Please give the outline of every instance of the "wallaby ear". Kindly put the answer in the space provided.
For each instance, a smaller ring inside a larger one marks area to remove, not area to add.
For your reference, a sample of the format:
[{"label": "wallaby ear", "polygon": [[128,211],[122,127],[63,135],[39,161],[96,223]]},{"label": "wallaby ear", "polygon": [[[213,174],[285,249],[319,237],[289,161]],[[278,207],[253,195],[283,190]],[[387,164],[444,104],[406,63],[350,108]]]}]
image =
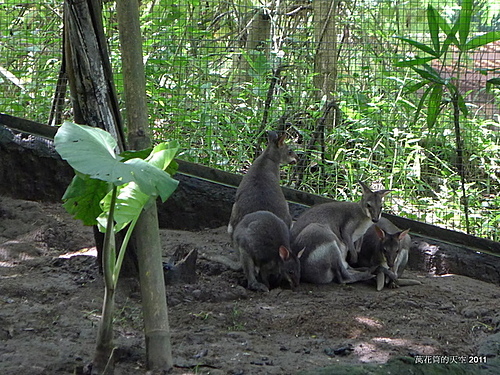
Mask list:
[{"label": "wallaby ear", "polygon": [[394,190],[381,190],[376,192],[382,196],[380,197],[384,197],[388,194]]},{"label": "wallaby ear", "polygon": [[278,144],[279,140],[278,134],[274,131],[269,131],[268,134],[268,144],[269,144],[273,143]]},{"label": "wallaby ear", "polygon": [[287,137],[286,133],[283,133],[279,138],[277,142],[278,147],[282,147],[285,143],[286,137]]},{"label": "wallaby ear", "polygon": [[358,180],[358,182],[361,186],[363,190],[364,193],[372,193],[372,190],[364,183],[360,180]]},{"label": "wallaby ear", "polygon": [[289,251],[286,247],[282,245],[279,249],[279,254],[283,261],[287,261],[290,256],[290,252]]},{"label": "wallaby ear", "polygon": [[398,237],[399,240],[401,240],[409,233],[410,229],[407,229],[401,232],[400,233]]},{"label": "wallaby ear", "polygon": [[297,259],[300,259],[304,252],[306,248],[304,247],[297,255]]},{"label": "wallaby ear", "polygon": [[383,240],[385,237],[385,231],[382,229],[377,225],[375,225],[375,229],[374,227],[376,233],[380,240]]}]

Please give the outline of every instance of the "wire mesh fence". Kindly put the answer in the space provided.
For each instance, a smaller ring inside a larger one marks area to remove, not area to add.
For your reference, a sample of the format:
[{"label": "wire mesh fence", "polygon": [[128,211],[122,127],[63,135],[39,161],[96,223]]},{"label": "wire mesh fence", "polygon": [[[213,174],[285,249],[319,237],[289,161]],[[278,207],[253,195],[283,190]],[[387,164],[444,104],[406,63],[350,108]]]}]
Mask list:
[{"label": "wire mesh fence", "polygon": [[[393,189],[385,211],[411,218],[500,240],[500,120],[498,79],[500,66],[500,42],[492,40],[485,44],[474,38],[500,29],[500,0],[476,1],[470,13],[454,1],[435,1],[435,13],[419,1],[272,1],[267,3],[247,1],[144,0],[141,6],[141,20],[151,126],[156,140],[177,139],[183,146],[182,158],[233,172],[243,172],[261,148],[267,129],[286,130],[301,159],[298,165],[284,168],[283,183],[292,187],[338,199],[357,199],[360,192],[356,180],[369,181],[374,188]],[[52,124],[51,112],[62,58],[63,7],[61,2],[23,3],[7,0],[0,5],[0,112]],[[120,56],[114,2],[104,2],[104,23],[118,93],[123,92],[120,74]],[[447,39],[446,26],[467,21],[470,27],[459,32],[456,40]],[[70,99],[66,95],[63,118],[72,118]]]}]

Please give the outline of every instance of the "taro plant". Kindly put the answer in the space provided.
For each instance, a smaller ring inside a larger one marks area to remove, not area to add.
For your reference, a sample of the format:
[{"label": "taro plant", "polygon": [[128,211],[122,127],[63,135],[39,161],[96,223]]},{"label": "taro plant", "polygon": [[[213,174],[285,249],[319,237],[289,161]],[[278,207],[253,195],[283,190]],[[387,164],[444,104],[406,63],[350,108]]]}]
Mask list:
[{"label": "taro plant", "polygon": [[[415,58],[402,60],[395,63],[396,67],[408,67],[418,74],[421,80],[409,87],[408,92],[415,92],[422,89],[424,90],[417,108],[415,119],[419,116],[420,112],[425,106],[427,110],[426,118],[428,128],[433,127],[444,107],[451,104],[455,139],[457,171],[461,179],[462,201],[465,218],[466,230],[470,233],[468,199],[466,193],[466,186],[464,144],[461,132],[461,122],[463,117],[467,118],[469,114],[465,99],[460,88],[460,75],[466,63],[467,54],[482,46],[500,39],[500,31],[493,31],[480,35],[474,35],[471,30],[471,22],[473,15],[473,0],[462,0],[459,14],[455,22],[450,23],[429,3],[427,11],[430,45],[415,40],[403,37],[398,38],[417,49],[418,53]],[[434,66],[445,66],[450,53],[454,55],[453,72],[449,75],[445,75],[433,66],[432,62],[436,60],[439,62]]]},{"label": "taro plant", "polygon": [[[63,197],[65,209],[87,225],[97,225],[100,231],[105,233],[102,258],[105,290],[102,312],[98,334],[94,364],[104,374],[112,372],[108,365],[112,363],[113,349],[112,325],[114,312],[114,297],[122,263],[129,240],[144,206],[153,198],[160,197],[164,202],[174,191],[179,183],[169,175],[175,172],[177,164],[173,161],[178,149],[177,142],[162,143],[150,150],[131,152],[116,155],[116,142],[110,134],[100,129],[67,122],[61,126],[54,139],[56,150],[70,165],[77,173]],[[115,233],[126,229],[123,242],[118,252],[115,245]]]}]

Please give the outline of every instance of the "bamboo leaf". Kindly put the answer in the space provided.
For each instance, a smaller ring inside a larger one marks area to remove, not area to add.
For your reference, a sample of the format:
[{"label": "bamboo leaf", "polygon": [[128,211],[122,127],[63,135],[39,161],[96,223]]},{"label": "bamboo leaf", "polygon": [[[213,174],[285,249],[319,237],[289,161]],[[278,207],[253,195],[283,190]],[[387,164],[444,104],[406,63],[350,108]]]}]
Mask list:
[{"label": "bamboo leaf", "polygon": [[465,46],[470,33],[470,26],[472,15],[472,0],[462,0],[461,4],[461,8],[458,19],[456,21],[459,26],[458,33],[459,31],[459,39],[460,43],[459,47],[462,51]]},{"label": "bamboo leaf", "polygon": [[469,113],[469,111],[466,105],[466,103],[464,97],[457,91],[456,96],[457,94],[457,103],[461,112],[467,117]]},{"label": "bamboo leaf", "polygon": [[399,39],[423,51],[424,52],[436,57],[439,57],[439,53],[438,53],[432,49],[432,47],[420,42],[407,38],[396,36],[395,38]]},{"label": "bamboo leaf", "polygon": [[418,118],[423,107],[428,96],[432,89],[432,86],[429,86],[424,92],[421,98],[417,107],[416,114],[415,112],[414,122],[417,122]]},{"label": "bamboo leaf", "polygon": [[428,25],[432,43],[433,43],[434,51],[439,55],[440,55],[440,51],[439,30],[439,23],[437,15],[437,12],[433,6],[429,4],[427,10],[427,15]]},{"label": "bamboo leaf", "polygon": [[395,67],[409,67],[417,65],[421,65],[426,63],[432,60],[436,59],[436,57],[426,57],[424,58],[418,58],[411,60],[407,60],[399,61],[395,63],[394,64]]},{"label": "bamboo leaf", "polygon": [[[448,46],[452,43],[456,46],[458,47],[459,46],[459,42],[456,36],[459,26],[458,22],[454,24],[452,28],[439,12],[436,12],[436,19],[440,28],[447,36],[447,37],[441,49],[441,53],[447,52],[446,51]],[[445,46],[446,44],[446,48],[445,50]]]},{"label": "bamboo leaf", "polygon": [[471,39],[465,44],[464,49],[465,50],[469,50],[477,48],[487,44],[493,42],[500,40],[500,31],[492,31],[485,34],[478,36],[475,37]]},{"label": "bamboo leaf", "polygon": [[407,87],[406,90],[407,93],[411,93],[415,92],[423,87],[430,82],[428,80],[424,80],[417,83]]},{"label": "bamboo leaf", "polygon": [[430,129],[434,124],[435,124],[440,111],[441,106],[441,102],[443,91],[443,86],[438,84],[437,84],[432,87],[432,90],[429,96],[428,103],[427,120],[427,124]]},{"label": "bamboo leaf", "polygon": [[500,78],[493,78],[488,80],[487,79],[487,83],[491,85],[499,86],[500,84]]},{"label": "bamboo leaf", "polygon": [[445,82],[440,76],[434,69],[428,69],[425,64],[424,67],[426,67],[426,69],[422,69],[415,67],[410,67],[423,78],[438,84],[445,84]]},{"label": "bamboo leaf", "polygon": [[[456,37],[456,32],[457,34],[460,25],[457,22],[453,27],[446,32],[447,33],[447,37],[443,43],[443,45],[441,51],[442,54],[446,53],[448,49],[449,45],[453,44],[454,45],[458,48],[460,43]],[[443,20],[445,23],[447,22]]]}]

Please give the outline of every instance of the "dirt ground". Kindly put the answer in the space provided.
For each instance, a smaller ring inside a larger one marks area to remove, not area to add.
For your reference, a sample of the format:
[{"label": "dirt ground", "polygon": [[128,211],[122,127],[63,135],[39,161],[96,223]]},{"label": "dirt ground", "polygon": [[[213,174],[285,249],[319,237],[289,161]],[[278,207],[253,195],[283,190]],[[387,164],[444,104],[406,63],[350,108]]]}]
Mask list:
[{"label": "dirt ground", "polygon": [[[498,330],[500,318],[500,287],[458,275],[431,275],[409,270],[407,276],[421,281],[422,285],[376,291],[373,284],[335,285],[301,285],[298,291],[275,289],[265,294],[250,292],[243,287],[244,279],[241,272],[231,270],[214,259],[221,255],[237,260],[235,252],[231,249],[225,227],[197,232],[162,230],[162,241],[166,260],[179,247],[198,249],[198,281],[194,284],[180,284],[167,287],[175,374],[294,374],[304,371],[319,373],[318,368],[337,364],[382,363],[400,356],[408,357],[415,368],[426,365],[420,362],[481,362],[469,367],[472,373],[483,373],[499,343],[484,345]],[[76,365],[88,363],[92,359],[104,288],[94,258],[92,231],[69,217],[60,205],[0,198],[0,375],[72,374]],[[139,288],[133,280],[122,280],[116,302],[115,339],[118,350],[117,374],[145,374],[145,348],[143,335]]]}]

